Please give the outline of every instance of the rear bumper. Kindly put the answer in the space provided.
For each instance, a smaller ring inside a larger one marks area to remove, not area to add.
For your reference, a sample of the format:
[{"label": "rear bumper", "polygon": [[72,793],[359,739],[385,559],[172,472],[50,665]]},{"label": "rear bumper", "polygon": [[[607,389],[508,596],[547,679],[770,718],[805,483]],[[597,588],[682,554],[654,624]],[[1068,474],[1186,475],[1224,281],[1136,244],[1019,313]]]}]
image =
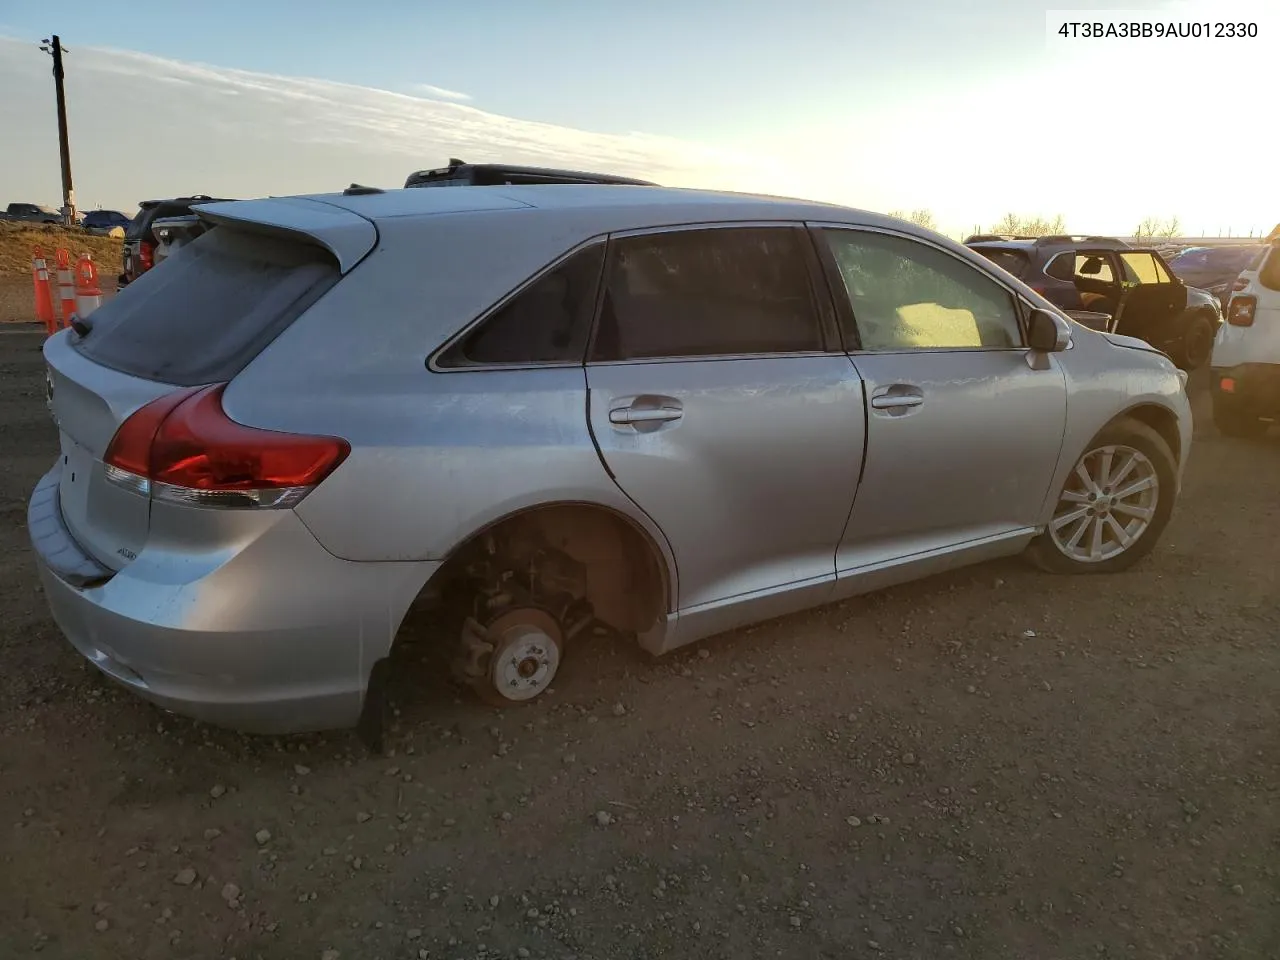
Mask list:
[{"label": "rear bumper", "polygon": [[276,734],[348,727],[358,722],[370,668],[387,653],[402,616],[437,563],[351,563],[328,555],[292,512],[282,510],[261,535],[229,552],[224,546],[212,554],[179,553],[172,544],[144,548],[129,566],[113,574],[85,554],[66,529],[58,502],[59,465],[38,483],[28,506],[28,525],[39,573],[55,622],[76,649],[106,675],[161,707],[207,722],[248,732]]},{"label": "rear bumper", "polygon": [[1280,364],[1266,363],[1246,363],[1230,367],[1216,367],[1211,370],[1211,388],[1215,399],[1237,404],[1246,412],[1268,418],[1280,417]]}]

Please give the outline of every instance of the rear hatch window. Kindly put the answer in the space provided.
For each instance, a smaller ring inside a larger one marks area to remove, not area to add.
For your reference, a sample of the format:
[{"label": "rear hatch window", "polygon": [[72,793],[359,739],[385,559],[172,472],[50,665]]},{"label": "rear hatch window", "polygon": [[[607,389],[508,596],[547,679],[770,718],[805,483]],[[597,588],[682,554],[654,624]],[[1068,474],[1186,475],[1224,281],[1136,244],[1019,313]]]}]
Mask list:
[{"label": "rear hatch window", "polygon": [[145,273],[94,312],[89,336],[76,339],[75,350],[98,364],[140,378],[188,387],[232,378],[340,278],[339,266],[327,250],[295,240],[252,233],[226,225],[203,235],[155,268]]},{"label": "rear hatch window", "polygon": [[1014,276],[1021,279],[1024,275],[1029,264],[1029,259],[1026,254],[1018,250],[999,248],[987,248],[974,246],[973,249]]}]

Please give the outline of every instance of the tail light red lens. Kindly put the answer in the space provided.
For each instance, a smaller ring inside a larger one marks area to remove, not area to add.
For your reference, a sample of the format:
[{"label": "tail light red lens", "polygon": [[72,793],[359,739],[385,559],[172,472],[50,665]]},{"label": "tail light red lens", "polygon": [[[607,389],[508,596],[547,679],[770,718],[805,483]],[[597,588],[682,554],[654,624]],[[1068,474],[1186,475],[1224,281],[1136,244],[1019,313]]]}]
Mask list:
[{"label": "tail light red lens", "polygon": [[1231,325],[1241,327],[1248,327],[1253,325],[1257,306],[1257,298],[1252,296],[1235,296],[1230,301],[1227,313],[1227,322]]},{"label": "tail light red lens", "polygon": [[119,427],[104,456],[110,480],[160,499],[213,506],[234,507],[288,507],[297,503],[349,455],[350,445],[336,437],[300,435],[245,426],[228,418],[220,402],[226,384],[215,385],[178,391],[160,398],[139,409]]},{"label": "tail light red lens", "polygon": [[141,241],[139,244],[139,254],[140,272],[148,270],[152,268],[154,264],[154,258],[155,244],[149,241]]}]

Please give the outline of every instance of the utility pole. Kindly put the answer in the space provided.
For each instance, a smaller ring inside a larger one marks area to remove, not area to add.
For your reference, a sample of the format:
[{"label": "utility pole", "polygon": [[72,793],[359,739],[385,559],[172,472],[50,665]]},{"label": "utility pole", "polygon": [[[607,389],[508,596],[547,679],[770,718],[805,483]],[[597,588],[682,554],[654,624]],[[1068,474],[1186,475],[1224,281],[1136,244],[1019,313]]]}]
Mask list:
[{"label": "utility pole", "polygon": [[64,84],[64,74],[62,54],[68,52],[61,45],[59,36],[55,34],[42,41],[41,51],[52,54],[55,83],[63,198],[62,214],[65,225],[70,226],[75,224],[75,199],[71,170]]}]

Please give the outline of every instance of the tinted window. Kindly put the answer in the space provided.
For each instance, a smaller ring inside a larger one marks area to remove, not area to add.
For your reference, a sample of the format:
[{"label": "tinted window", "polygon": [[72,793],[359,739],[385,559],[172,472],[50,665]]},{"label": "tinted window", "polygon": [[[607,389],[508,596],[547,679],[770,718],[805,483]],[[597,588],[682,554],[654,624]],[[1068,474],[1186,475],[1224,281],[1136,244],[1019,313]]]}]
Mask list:
[{"label": "tinted window", "polygon": [[561,363],[583,363],[604,253],[604,244],[595,244],[570,257],[536,279],[482,322],[479,327],[445,352],[437,362],[441,367],[461,367],[478,364]]},{"label": "tinted window", "polygon": [[229,380],[339,278],[337,265],[328,254],[310,245],[253,235],[225,226],[208,233],[165,262],[163,268],[147,271],[93,312],[91,334],[75,342],[76,349],[99,364],[140,377],[184,386]]},{"label": "tinted window", "polygon": [[804,245],[809,242],[804,232],[791,227],[696,229],[611,241],[607,283],[593,359],[601,360],[818,351],[824,348]]},{"label": "tinted window", "polygon": [[964,261],[938,249],[905,238],[867,232],[834,230],[824,232],[851,303],[857,336],[863,350],[887,351],[936,348],[1010,348],[1022,343],[1015,300],[1005,288]]},{"label": "tinted window", "polygon": [[1075,270],[1077,258],[1073,252],[1064,252],[1054,256],[1044,270],[1045,274],[1055,279],[1071,282],[1075,279]]},{"label": "tinted window", "polygon": [[1027,256],[1023,251],[1009,249],[974,247],[976,251],[1014,276],[1022,278],[1030,262]]}]

